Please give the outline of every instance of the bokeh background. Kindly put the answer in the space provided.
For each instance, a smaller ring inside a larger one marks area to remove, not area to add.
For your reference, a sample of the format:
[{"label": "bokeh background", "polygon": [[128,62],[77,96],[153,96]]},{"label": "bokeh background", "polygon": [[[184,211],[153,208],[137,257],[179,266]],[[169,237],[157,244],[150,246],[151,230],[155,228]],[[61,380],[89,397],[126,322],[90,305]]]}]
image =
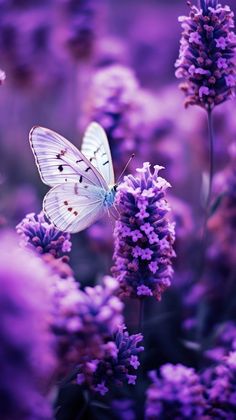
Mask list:
[{"label": "bokeh background", "polygon": [[[175,273],[172,286],[165,294],[161,302],[151,302],[145,309],[146,323],[144,369],[156,368],[164,362],[181,363],[198,368],[199,341],[207,353],[218,333],[217,327],[235,321],[236,305],[233,296],[235,289],[234,213],[235,193],[234,165],[236,154],[236,101],[226,102],[216,110],[214,117],[215,141],[215,169],[214,192],[217,210],[213,215],[208,226],[211,237],[207,255],[208,264],[203,276],[199,260],[205,181],[208,168],[208,145],[206,116],[204,111],[196,107],[185,109],[183,95],[178,89],[174,65],[178,55],[181,30],[177,16],[189,13],[186,1],[116,0],[55,0],[49,1],[0,0],[0,68],[6,72],[6,79],[0,90],[0,227],[14,227],[27,213],[40,211],[43,197],[48,188],[41,182],[28,141],[29,132],[32,126],[41,125],[57,131],[79,147],[86,124],[95,119],[101,123],[108,133],[117,178],[133,151],[136,155],[127,171],[131,173],[145,161],[165,166],[162,174],[172,185],[169,197],[176,226],[176,248]],[[71,262],[76,277],[82,285],[95,284],[104,273],[108,273],[112,264],[113,243],[112,232],[114,221],[108,219],[99,222],[80,234],[74,235]],[[137,306],[134,301],[126,310],[129,327],[135,331]],[[235,1],[227,1],[229,5],[236,11]]]}]

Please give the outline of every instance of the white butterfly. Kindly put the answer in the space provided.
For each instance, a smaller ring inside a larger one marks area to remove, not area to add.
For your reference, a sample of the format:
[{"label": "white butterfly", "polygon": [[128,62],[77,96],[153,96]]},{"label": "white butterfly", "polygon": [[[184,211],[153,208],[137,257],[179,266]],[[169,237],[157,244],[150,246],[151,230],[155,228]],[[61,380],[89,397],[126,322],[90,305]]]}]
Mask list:
[{"label": "white butterfly", "polygon": [[82,144],[81,152],[72,144],[62,136],[51,130],[37,126],[31,129],[29,137],[30,143],[41,178],[44,183],[52,187],[43,199],[43,208],[46,215],[56,228],[62,231],[73,233],[83,230],[105,214],[114,203],[117,186],[114,180],[114,174],[110,150],[106,134],[102,127],[97,123],[94,122],[90,124],[85,133]]}]

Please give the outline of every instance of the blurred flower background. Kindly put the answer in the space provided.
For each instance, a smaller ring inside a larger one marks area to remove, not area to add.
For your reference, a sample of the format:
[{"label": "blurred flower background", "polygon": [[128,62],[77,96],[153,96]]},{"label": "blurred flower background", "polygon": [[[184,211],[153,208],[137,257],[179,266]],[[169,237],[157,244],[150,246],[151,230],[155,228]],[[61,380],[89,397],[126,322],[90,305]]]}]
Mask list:
[{"label": "blurred flower background", "polygon": [[[236,419],[236,173],[236,101],[227,99],[235,94],[235,41],[232,12],[236,12],[235,0],[222,1],[223,10],[217,14],[217,0],[191,0],[191,7],[183,0],[40,0],[0,0],[0,265],[0,310],[2,343],[0,365],[4,374],[0,386],[0,410],[3,420],[47,419],[72,420],[77,418],[130,420],[141,419]],[[94,120],[101,124],[108,136],[117,180],[131,154],[135,153],[118,194],[121,206],[118,222],[108,216],[76,235],[59,232],[42,215],[42,199],[48,189],[40,180],[28,139],[31,126],[40,125],[57,131],[79,148],[86,125]],[[209,167],[207,108],[219,104],[213,111],[214,143],[214,174],[208,220],[205,214]],[[181,93],[175,74],[185,80]],[[203,20],[194,6],[202,7],[206,14]],[[159,165],[165,167],[158,176]],[[185,103],[201,105],[185,107]]]}]

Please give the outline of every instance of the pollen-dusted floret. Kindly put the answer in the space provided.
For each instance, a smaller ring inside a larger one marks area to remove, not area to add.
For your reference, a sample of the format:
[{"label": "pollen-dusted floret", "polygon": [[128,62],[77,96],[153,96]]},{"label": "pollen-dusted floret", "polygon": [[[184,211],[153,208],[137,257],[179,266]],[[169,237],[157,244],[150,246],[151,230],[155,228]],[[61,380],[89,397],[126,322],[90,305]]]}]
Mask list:
[{"label": "pollen-dusted floret", "polygon": [[117,199],[117,205],[119,205],[120,218],[116,223],[114,234],[115,238],[114,265],[112,269],[113,274],[119,281],[121,295],[134,297],[153,296],[159,300],[165,289],[170,286],[173,271],[171,261],[175,254],[173,247],[175,235],[174,228],[174,224],[169,221],[168,214],[170,210],[169,206],[166,200],[166,189],[170,186],[167,181],[159,176],[158,174],[161,167],[156,165],[153,172],[150,169],[150,164],[146,162],[141,169],[137,169],[137,174],[135,178],[131,175],[125,177],[123,184],[118,188]]},{"label": "pollen-dusted floret", "polygon": [[50,254],[56,258],[60,258],[66,253],[70,252],[71,248],[70,234],[57,230],[51,223],[47,221],[42,211],[38,215],[31,213],[25,216],[25,218],[16,226],[16,230],[22,239],[22,244],[34,250],[40,254]]},{"label": "pollen-dusted floret", "polygon": [[176,77],[185,79],[185,82],[180,85],[186,96],[186,106],[196,104],[209,110],[217,105],[231,98],[235,94],[236,80],[235,51],[236,45],[236,36],[234,30],[234,15],[229,6],[221,6],[217,0],[200,0],[201,8],[195,6],[191,6],[189,16],[183,16],[179,17],[183,30],[180,45],[180,51],[178,60],[176,62]]}]

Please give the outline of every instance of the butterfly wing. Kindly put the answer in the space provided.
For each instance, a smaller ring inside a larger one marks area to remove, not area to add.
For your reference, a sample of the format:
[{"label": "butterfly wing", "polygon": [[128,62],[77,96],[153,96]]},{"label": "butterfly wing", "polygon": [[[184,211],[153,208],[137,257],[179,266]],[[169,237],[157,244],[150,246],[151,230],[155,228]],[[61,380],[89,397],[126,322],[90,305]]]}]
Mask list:
[{"label": "butterfly wing", "polygon": [[111,155],[110,149],[108,141],[107,136],[103,128],[96,122],[92,122],[88,127],[85,133],[82,144],[81,151],[93,165],[102,175],[108,185],[112,185],[115,183],[114,178],[114,173]]},{"label": "butterfly wing", "polygon": [[82,185],[78,183],[71,183],[67,184],[63,184],[55,186],[48,192],[44,198],[43,207],[45,214],[57,229],[71,233],[76,233],[86,228],[98,219],[104,215],[105,211],[104,204],[104,194],[100,187],[96,187],[90,184],[86,184]]},{"label": "butterfly wing", "polygon": [[42,181],[49,186],[53,186],[64,183],[76,183],[76,182],[89,184],[101,187],[107,189],[107,184],[103,177],[85,156],[72,144],[62,136],[51,130],[42,127],[36,126],[30,132],[29,138],[36,162]]}]

